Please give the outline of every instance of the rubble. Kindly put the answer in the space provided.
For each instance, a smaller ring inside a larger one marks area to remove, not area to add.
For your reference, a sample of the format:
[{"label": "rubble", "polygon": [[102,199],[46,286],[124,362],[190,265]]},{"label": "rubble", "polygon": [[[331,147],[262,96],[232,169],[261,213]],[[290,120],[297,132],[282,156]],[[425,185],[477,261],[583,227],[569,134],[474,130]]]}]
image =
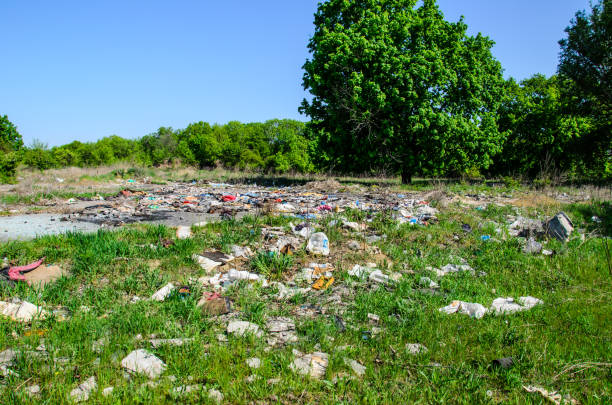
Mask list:
[{"label": "rubble", "polygon": [[253,369],[257,369],[261,367],[261,360],[258,358],[254,357],[246,360],[246,364],[247,364],[249,368]]},{"label": "rubble", "polygon": [[245,321],[233,321],[228,324],[227,329],[227,334],[233,334],[240,337],[244,336],[248,334],[252,334],[257,337],[262,337],[263,333],[260,329],[258,325]]},{"label": "rubble", "polygon": [[93,376],[82,383],[76,388],[71,391],[69,396],[72,401],[78,402],[87,401],[89,398],[91,392],[97,389],[97,385],[96,380],[94,376]]},{"label": "rubble", "polygon": [[266,322],[266,328],[268,332],[268,338],[267,343],[271,346],[284,345],[288,343],[293,343],[298,341],[295,324],[292,319],[285,317],[275,317],[273,318],[269,318]]},{"label": "rubble", "polygon": [[498,298],[494,300],[489,310],[498,314],[509,314],[517,312],[529,310],[535,306],[543,304],[542,300],[529,296],[525,297],[518,297],[518,303],[512,298]]},{"label": "rubble", "polygon": [[416,355],[428,352],[428,348],[423,345],[418,343],[408,343],[407,345],[406,343],[406,348],[409,353],[413,355]]},{"label": "rubble", "polygon": [[320,352],[316,352],[305,355],[294,349],[293,353],[295,357],[294,361],[290,364],[289,368],[297,374],[306,375],[310,376],[311,378],[320,379],[325,375],[328,365],[328,354]]},{"label": "rubble", "polygon": [[42,319],[47,317],[50,313],[40,307],[26,301],[22,301],[19,299],[15,299],[11,302],[0,301],[0,314],[16,321],[25,322],[30,322],[36,318]]},{"label": "rubble", "polygon": [[154,355],[143,349],[139,349],[133,351],[121,361],[121,366],[130,372],[144,374],[153,379],[157,379],[165,371],[166,367],[165,363],[160,359]]},{"label": "rubble", "polygon": [[351,359],[345,357],[343,360],[346,365],[351,368],[351,369],[356,375],[360,377],[364,375],[366,371],[366,367],[364,366],[360,363],[355,360]]}]

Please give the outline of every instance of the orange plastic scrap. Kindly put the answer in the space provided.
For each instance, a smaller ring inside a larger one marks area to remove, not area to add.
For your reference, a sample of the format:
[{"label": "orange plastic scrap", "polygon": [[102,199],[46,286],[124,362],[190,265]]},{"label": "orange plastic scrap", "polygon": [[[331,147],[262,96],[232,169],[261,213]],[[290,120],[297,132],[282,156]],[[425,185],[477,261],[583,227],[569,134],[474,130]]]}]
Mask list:
[{"label": "orange plastic scrap", "polygon": [[313,268],[313,275],[318,275],[323,274],[329,271],[333,271],[334,270],[332,266],[330,264],[326,264],[324,265],[318,265]]},{"label": "orange plastic scrap", "polygon": [[321,276],[312,286],[313,289],[318,290],[325,290],[331,286],[335,280],[334,277],[331,277]]}]

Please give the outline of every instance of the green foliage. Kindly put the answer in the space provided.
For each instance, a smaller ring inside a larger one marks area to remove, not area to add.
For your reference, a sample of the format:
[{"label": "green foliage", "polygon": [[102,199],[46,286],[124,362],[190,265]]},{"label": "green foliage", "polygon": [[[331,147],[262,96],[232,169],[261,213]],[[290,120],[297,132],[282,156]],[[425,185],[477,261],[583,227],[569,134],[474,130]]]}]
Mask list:
[{"label": "green foliage", "polygon": [[7,115],[2,115],[4,116],[0,116],[0,152],[5,152],[16,151],[20,150],[23,146],[23,141],[21,136],[17,130],[16,126],[9,121]]},{"label": "green foliage", "polygon": [[[612,30],[612,0],[601,0],[592,7],[590,16],[583,11],[577,13],[570,26],[566,28],[567,37],[559,41],[561,48],[560,63],[558,69],[559,75],[565,79],[562,95],[566,101],[568,111],[588,122],[589,128],[582,137],[572,144],[570,149],[578,158],[574,166],[575,173],[589,178],[612,178]],[[572,130],[578,125],[574,122],[568,122],[568,129]]]},{"label": "green foliage", "polygon": [[293,256],[272,252],[259,252],[251,261],[251,267],[254,271],[267,277],[271,277],[277,280],[281,279],[283,274],[292,268],[293,264]]},{"label": "green foliage", "polygon": [[19,163],[20,157],[17,151],[20,151],[23,146],[23,142],[22,138],[14,124],[11,123],[6,115],[0,117],[0,183],[11,183],[15,181],[16,169]]},{"label": "green foliage", "polygon": [[435,1],[426,0],[419,6],[417,0],[361,0],[357,1],[331,0],[320,4],[315,17],[315,32],[308,45],[313,58],[305,62],[303,86],[314,95],[311,101],[303,100],[301,111],[313,118],[313,131],[320,131],[322,147],[327,151],[326,166],[347,171],[389,170],[402,173],[403,180],[408,181],[415,173],[460,173],[472,167],[488,167],[494,154],[498,153],[503,136],[497,129],[496,116],[502,89],[501,65],[489,53],[494,42],[479,34],[474,37],[466,35],[467,25],[461,20],[455,24],[445,21]]}]

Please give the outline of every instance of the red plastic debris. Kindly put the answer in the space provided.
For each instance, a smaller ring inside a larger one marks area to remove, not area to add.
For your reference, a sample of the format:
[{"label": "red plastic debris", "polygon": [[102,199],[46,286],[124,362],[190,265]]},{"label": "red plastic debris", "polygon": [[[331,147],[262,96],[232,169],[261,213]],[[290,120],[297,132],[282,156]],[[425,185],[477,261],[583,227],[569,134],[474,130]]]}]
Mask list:
[{"label": "red plastic debris", "polygon": [[274,201],[277,203],[281,203],[282,201],[282,199],[278,198]]},{"label": "red plastic debris", "polygon": [[318,208],[318,210],[323,211],[332,211],[332,207],[328,205],[320,205]]},{"label": "red plastic debris", "polygon": [[225,195],[222,197],[222,201],[225,202],[235,201],[236,199],[236,197],[232,195]]},{"label": "red plastic debris", "polygon": [[45,258],[43,257],[37,261],[24,266],[20,266],[10,267],[8,271],[9,279],[16,281],[24,281],[25,277],[20,272],[27,272],[33,270],[37,268],[44,262]]}]

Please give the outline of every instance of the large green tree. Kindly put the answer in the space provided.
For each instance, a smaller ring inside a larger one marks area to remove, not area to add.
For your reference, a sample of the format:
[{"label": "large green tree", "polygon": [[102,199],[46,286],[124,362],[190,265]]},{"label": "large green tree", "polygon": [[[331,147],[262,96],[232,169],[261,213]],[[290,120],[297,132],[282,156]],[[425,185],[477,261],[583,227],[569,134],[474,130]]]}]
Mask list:
[{"label": "large green tree", "polygon": [[496,116],[501,99],[503,82],[500,63],[491,56],[492,41],[483,35],[466,36],[467,25],[461,20],[455,23],[446,21],[434,0],[330,0],[320,4],[315,15],[315,31],[307,46],[312,55],[305,63],[303,85],[312,95],[311,100],[304,100],[299,110],[312,117],[313,132],[321,134],[318,146],[324,150],[327,165],[340,170],[357,172],[386,169],[401,173],[403,182],[409,182],[416,173],[458,173],[474,167],[485,168],[491,163],[493,155],[500,151],[503,134],[498,131]]},{"label": "large green tree", "polygon": [[565,80],[562,93],[565,99],[566,113],[583,117],[591,122],[591,130],[572,145],[571,152],[581,158],[576,161],[581,174],[603,178],[612,176],[612,0],[601,0],[594,4],[589,15],[584,11],[579,11],[566,29],[567,37],[559,41],[561,48],[560,61],[558,69],[559,76]]}]

